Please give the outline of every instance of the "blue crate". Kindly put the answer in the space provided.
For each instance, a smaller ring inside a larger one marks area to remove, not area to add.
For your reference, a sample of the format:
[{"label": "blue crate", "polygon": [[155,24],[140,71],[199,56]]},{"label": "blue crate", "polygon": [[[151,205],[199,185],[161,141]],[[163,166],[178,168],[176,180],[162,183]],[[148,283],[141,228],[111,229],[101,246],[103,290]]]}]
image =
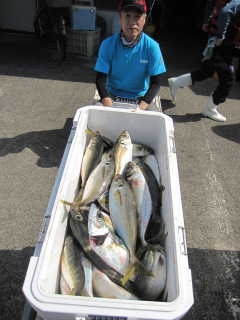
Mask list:
[{"label": "blue crate", "polygon": [[71,7],[71,26],[73,30],[95,30],[96,28],[96,7],[82,6],[78,6],[76,5]]}]

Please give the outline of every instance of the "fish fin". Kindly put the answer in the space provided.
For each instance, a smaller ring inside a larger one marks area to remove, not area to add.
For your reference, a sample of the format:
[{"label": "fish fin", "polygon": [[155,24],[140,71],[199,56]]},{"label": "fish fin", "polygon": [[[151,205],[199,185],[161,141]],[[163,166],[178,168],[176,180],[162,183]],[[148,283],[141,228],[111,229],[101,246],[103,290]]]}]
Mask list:
[{"label": "fish fin", "polygon": [[76,295],[76,291],[75,288],[72,288],[70,292],[69,291],[69,295],[73,296]]},{"label": "fish fin", "polygon": [[148,276],[153,276],[153,274],[151,271],[147,270],[146,266],[142,264],[142,262],[136,258],[135,259],[134,263],[130,265],[126,272],[120,281],[123,287],[124,286],[125,286],[127,282],[135,277],[138,272],[141,272]]},{"label": "fish fin", "polygon": [[80,201],[82,200],[76,200],[72,202],[67,201],[62,199],[60,199],[60,201],[62,204],[72,206],[70,207],[77,209],[75,208],[79,209],[77,211],[83,210],[87,210],[88,208],[85,204]]},{"label": "fish fin", "polygon": [[69,202],[62,199],[60,199],[60,202],[63,204],[71,206],[75,203],[72,202]]},{"label": "fish fin", "polygon": [[135,263],[134,264],[130,266],[124,275],[121,279],[120,282],[123,287],[124,287],[129,280],[135,275],[136,268]]},{"label": "fish fin", "polygon": [[87,128],[86,130],[85,128],[85,133],[92,136],[93,137],[98,135],[99,134],[97,130],[96,132],[89,128]]}]

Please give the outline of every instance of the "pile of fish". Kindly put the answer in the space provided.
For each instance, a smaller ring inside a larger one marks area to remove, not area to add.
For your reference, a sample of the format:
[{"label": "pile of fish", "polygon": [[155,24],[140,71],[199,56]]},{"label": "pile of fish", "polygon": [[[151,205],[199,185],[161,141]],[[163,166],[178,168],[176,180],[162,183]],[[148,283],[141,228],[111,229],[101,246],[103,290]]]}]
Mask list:
[{"label": "pile of fish", "polygon": [[130,135],[125,129],[114,142],[97,132],[89,130],[90,138],[83,155],[80,177],[79,190],[73,203],[62,201],[70,206],[68,224],[60,264],[60,294],[96,297],[141,300],[163,300],[162,296],[166,283],[167,267],[166,263],[165,242],[166,235],[165,228],[161,215],[163,187],[160,182],[160,175],[157,161],[151,148],[142,144],[132,142]]}]

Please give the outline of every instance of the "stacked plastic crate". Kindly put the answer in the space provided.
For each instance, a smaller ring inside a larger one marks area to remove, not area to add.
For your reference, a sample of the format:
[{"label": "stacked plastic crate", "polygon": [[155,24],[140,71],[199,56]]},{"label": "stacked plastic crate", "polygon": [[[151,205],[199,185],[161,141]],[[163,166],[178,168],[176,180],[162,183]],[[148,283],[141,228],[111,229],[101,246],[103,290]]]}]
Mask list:
[{"label": "stacked plastic crate", "polygon": [[93,1],[79,1],[71,6],[71,29],[68,33],[68,52],[75,53],[81,56],[85,56],[89,57],[93,56],[96,52],[98,48],[100,42],[101,34],[101,29],[96,27],[96,8],[93,4]]}]

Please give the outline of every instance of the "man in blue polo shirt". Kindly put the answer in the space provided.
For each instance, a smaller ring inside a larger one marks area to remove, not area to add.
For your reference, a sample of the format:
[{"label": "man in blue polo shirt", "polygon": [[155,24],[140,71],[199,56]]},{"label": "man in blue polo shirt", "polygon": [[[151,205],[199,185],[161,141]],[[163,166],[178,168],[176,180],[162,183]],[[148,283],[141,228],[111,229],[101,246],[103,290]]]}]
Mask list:
[{"label": "man in blue polo shirt", "polygon": [[160,87],[160,75],[166,71],[161,51],[158,43],[143,32],[142,32],[146,19],[147,8],[144,0],[122,0],[119,9],[120,16],[121,32],[113,35],[104,40],[100,47],[96,64],[94,69],[97,73],[96,80],[96,86],[100,97],[101,103],[105,106],[112,106],[113,101],[125,100],[137,103],[140,109],[148,109],[153,100],[158,94]]}]

